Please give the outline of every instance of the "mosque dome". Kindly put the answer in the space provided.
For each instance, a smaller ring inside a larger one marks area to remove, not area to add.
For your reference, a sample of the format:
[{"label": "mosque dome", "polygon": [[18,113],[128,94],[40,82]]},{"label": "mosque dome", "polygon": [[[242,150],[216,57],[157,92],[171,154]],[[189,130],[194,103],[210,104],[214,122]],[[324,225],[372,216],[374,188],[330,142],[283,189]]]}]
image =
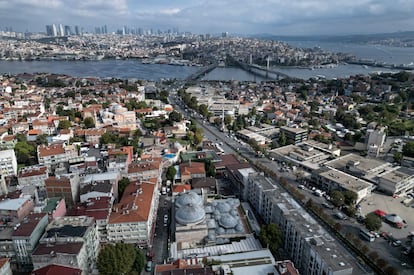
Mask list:
[{"label": "mosque dome", "polygon": [[227,229],[232,228],[233,228],[238,224],[238,220],[233,216],[229,214],[226,214],[222,215],[219,221],[220,226],[221,226]]},{"label": "mosque dome", "polygon": [[182,207],[190,204],[196,206],[200,206],[202,203],[202,197],[195,193],[196,192],[188,191],[190,192],[181,193],[175,201],[175,205],[178,207]]},{"label": "mosque dome", "polygon": [[181,207],[177,210],[175,217],[177,222],[182,225],[195,224],[196,224],[204,220],[205,216],[205,212],[203,208],[197,205],[189,204],[186,205]]}]

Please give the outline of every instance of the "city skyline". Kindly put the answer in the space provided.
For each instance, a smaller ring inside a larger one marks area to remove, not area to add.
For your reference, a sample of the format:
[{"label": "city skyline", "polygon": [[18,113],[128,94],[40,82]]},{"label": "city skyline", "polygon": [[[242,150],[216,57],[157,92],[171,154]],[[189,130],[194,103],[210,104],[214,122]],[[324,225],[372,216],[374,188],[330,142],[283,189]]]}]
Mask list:
[{"label": "city skyline", "polygon": [[290,1],[276,0],[270,0],[255,2],[242,0],[238,1],[201,1],[190,1],[186,0],[178,1],[171,1],[159,0],[149,2],[145,1],[117,0],[111,1],[97,0],[74,0],[69,2],[60,0],[20,0],[8,1],[0,0],[0,28],[11,27],[16,31],[45,32],[45,26],[53,23],[72,26],[77,25],[85,27],[86,31],[93,32],[97,26],[108,25],[108,32],[114,32],[124,25],[149,29],[168,29],[177,28],[181,31],[189,31],[195,33],[220,33],[224,31],[242,34],[255,34],[264,33],[285,35],[354,34],[393,32],[414,30],[414,22],[411,18],[411,12],[414,8],[414,2],[406,0],[400,0],[391,2],[383,0],[377,1],[372,0],[337,2],[322,0],[294,0]]}]

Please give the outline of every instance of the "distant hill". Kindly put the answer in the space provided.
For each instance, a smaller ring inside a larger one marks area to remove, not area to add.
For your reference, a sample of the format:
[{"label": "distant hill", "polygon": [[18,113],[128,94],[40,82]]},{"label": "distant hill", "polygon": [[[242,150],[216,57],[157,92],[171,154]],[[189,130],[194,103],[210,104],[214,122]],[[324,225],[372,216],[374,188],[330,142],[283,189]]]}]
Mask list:
[{"label": "distant hill", "polygon": [[262,34],[252,35],[249,37],[255,38],[276,40],[283,41],[310,41],[333,42],[358,43],[372,43],[378,41],[382,41],[392,39],[396,39],[402,42],[414,42],[414,31],[405,31],[403,32],[388,33],[366,34],[344,35],[323,35],[301,36],[290,36],[282,35]]}]

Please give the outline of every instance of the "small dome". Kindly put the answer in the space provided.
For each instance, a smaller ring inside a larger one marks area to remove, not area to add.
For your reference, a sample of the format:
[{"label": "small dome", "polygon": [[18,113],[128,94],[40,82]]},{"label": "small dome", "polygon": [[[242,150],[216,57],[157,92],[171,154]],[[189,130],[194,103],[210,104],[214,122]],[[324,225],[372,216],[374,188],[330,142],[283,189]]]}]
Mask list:
[{"label": "small dome", "polygon": [[179,207],[185,206],[191,204],[191,205],[200,206],[202,203],[202,198],[197,194],[195,192],[189,191],[190,192],[181,193],[176,200],[175,203],[176,206]]},{"label": "small dome", "polygon": [[220,227],[216,229],[217,234],[224,234],[225,233],[225,229],[221,227]]},{"label": "small dome", "polygon": [[176,220],[179,224],[185,225],[192,224],[196,224],[204,220],[205,216],[205,212],[204,209],[199,206],[190,204],[183,206],[178,209],[175,216]]},{"label": "small dome", "polygon": [[234,210],[231,210],[230,214],[231,212],[231,215],[236,216],[238,215],[238,211],[236,209],[232,209]]},{"label": "small dome", "polygon": [[236,229],[237,232],[242,232],[243,231],[243,227],[242,224],[237,224]]},{"label": "small dome", "polygon": [[234,228],[237,224],[238,223],[237,219],[229,214],[226,214],[222,215],[219,221],[220,226],[221,226],[227,229],[232,228]]},{"label": "small dome", "polygon": [[217,204],[216,209],[221,212],[224,213],[222,212],[226,212],[226,213],[230,211],[232,207],[227,203],[225,202],[221,202]]}]

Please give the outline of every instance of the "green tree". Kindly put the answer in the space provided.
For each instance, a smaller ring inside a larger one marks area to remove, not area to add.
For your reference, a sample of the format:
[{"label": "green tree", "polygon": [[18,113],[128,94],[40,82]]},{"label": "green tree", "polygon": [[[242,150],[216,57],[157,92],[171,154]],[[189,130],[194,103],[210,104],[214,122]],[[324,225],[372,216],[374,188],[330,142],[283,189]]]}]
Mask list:
[{"label": "green tree", "polygon": [[144,255],[142,251],[138,249],[134,248],[133,244],[118,243],[114,245],[110,244],[106,245],[99,253],[97,261],[97,266],[100,274],[104,275],[121,274],[138,274],[141,272],[144,265]]},{"label": "green tree", "polygon": [[198,109],[200,114],[205,118],[207,117],[209,112],[208,113],[208,108],[206,104],[203,104],[199,105]]},{"label": "green tree", "polygon": [[198,146],[198,144],[200,144],[202,142],[203,138],[203,129],[201,128],[197,128],[195,134],[194,133],[194,138],[193,140],[194,146]]},{"label": "green tree", "polygon": [[83,122],[84,124],[84,128],[88,129],[89,128],[93,128],[95,125],[94,119],[91,117],[86,117]]},{"label": "green tree", "polygon": [[180,113],[176,111],[172,111],[169,115],[169,120],[174,122],[178,122],[182,120],[182,116],[181,113]]},{"label": "green tree", "polygon": [[126,188],[130,183],[130,180],[128,178],[124,177],[120,180],[119,179],[118,186],[118,192],[119,198],[121,198]]},{"label": "green tree", "polygon": [[47,136],[48,135],[43,134],[42,135],[38,135],[36,139],[36,144],[39,145],[48,145]]},{"label": "green tree", "polygon": [[58,129],[68,129],[72,126],[70,121],[68,120],[60,120],[58,125]]},{"label": "green tree", "polygon": [[205,164],[206,176],[209,177],[215,177],[216,173],[215,167],[213,163],[212,164],[211,160],[206,160]]},{"label": "green tree", "polygon": [[36,149],[32,144],[25,141],[20,141],[16,143],[14,150],[16,155],[17,161],[20,164],[30,165],[30,159],[31,157],[35,157],[36,153]]},{"label": "green tree", "polygon": [[406,156],[410,157],[414,157],[414,141],[408,141],[403,147],[403,155]]},{"label": "green tree", "polygon": [[268,246],[270,251],[272,252],[272,254],[276,256],[279,255],[279,249],[283,247],[284,241],[283,233],[282,232],[276,224],[272,223],[271,224],[263,225],[261,228],[260,234],[259,238],[263,246]]},{"label": "green tree", "polygon": [[367,229],[371,231],[376,231],[380,229],[382,224],[381,222],[381,218],[377,215],[374,213],[368,213],[365,219],[365,224]]},{"label": "green tree", "polygon": [[401,162],[403,158],[403,156],[401,152],[398,152],[394,153],[393,157],[395,162],[400,163],[401,163]]},{"label": "green tree", "polygon": [[333,190],[330,194],[331,200],[334,205],[338,207],[343,205],[345,201],[345,197],[343,193],[341,191],[337,190]]},{"label": "green tree", "polygon": [[285,146],[287,142],[287,140],[284,132],[283,131],[280,135],[279,140],[279,142],[278,142],[280,146]]},{"label": "green tree", "polygon": [[343,191],[344,199],[345,204],[349,205],[353,205],[355,204],[358,197],[358,195],[354,192],[350,190],[348,190],[344,192]]},{"label": "green tree", "polygon": [[176,172],[177,172],[174,166],[172,165],[173,166],[169,166],[166,173],[166,178],[172,182],[174,181],[174,177],[176,176]]},{"label": "green tree", "polygon": [[110,132],[105,132],[100,138],[100,143],[103,144],[108,144],[113,143],[118,144],[119,142],[119,137],[116,135]]}]

